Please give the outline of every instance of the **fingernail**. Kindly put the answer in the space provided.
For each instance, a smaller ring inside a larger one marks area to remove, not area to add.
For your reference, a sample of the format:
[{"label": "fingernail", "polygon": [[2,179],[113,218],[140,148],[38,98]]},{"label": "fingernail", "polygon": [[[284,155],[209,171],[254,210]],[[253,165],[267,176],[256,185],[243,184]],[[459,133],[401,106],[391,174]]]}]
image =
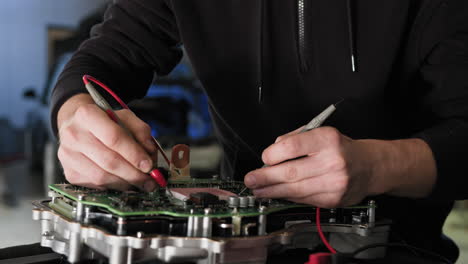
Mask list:
[{"label": "fingernail", "polygon": [[139,167],[144,173],[145,171],[145,173],[150,171],[152,167],[151,165],[151,161],[149,160],[144,160],[140,162]]},{"label": "fingernail", "polygon": [[155,190],[157,186],[156,187],[156,182],[153,180],[149,180],[145,182],[143,187],[146,192],[151,192]]},{"label": "fingernail", "polygon": [[247,187],[251,188],[255,188],[256,184],[256,179],[255,175],[251,174],[250,174],[245,177],[245,183]]},{"label": "fingernail", "polygon": [[156,151],[156,146],[153,140],[152,139],[148,139],[146,142],[146,146],[152,151],[154,151],[152,152]]}]

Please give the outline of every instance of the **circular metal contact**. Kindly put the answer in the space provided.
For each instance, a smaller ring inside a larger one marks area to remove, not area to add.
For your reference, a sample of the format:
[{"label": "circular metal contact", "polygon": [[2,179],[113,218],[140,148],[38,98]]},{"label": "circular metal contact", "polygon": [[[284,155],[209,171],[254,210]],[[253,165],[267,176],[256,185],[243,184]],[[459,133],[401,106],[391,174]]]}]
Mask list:
[{"label": "circular metal contact", "polygon": [[248,199],[248,206],[251,207],[255,207],[256,197],[254,196],[249,196],[247,197]]},{"label": "circular metal contact", "polygon": [[234,196],[230,196],[228,199],[228,206],[231,207],[239,207],[240,201],[239,197]]},{"label": "circular metal contact", "polygon": [[241,208],[245,208],[248,207],[249,203],[249,201],[248,197],[244,196],[243,197],[239,197],[239,205]]}]

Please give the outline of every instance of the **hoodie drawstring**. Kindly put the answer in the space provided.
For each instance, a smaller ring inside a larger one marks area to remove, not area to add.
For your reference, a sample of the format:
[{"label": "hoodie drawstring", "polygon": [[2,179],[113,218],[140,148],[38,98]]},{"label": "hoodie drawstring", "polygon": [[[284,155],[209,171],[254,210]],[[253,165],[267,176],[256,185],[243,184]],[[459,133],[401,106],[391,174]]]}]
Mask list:
[{"label": "hoodie drawstring", "polygon": [[[353,11],[353,0],[346,0],[347,23],[348,31],[348,41],[350,57],[351,66],[352,72],[357,72],[357,52],[355,40],[355,33]],[[306,68],[304,49],[305,51],[305,0],[297,0],[298,16],[298,37],[299,55],[301,62],[301,68]],[[263,100],[263,41],[263,36],[264,4],[264,0],[260,0],[259,28],[259,73],[258,98],[258,103],[261,104]]]},{"label": "hoodie drawstring", "polygon": [[352,72],[356,72],[357,71],[356,62],[356,57],[355,40],[355,36],[353,20],[353,13],[351,0],[346,0],[347,18],[348,30],[349,42],[349,46],[351,61]]},{"label": "hoodie drawstring", "polygon": [[263,46],[263,30],[264,10],[264,0],[259,0],[260,2],[259,26],[259,74],[258,95],[258,103],[262,105],[263,97]]}]

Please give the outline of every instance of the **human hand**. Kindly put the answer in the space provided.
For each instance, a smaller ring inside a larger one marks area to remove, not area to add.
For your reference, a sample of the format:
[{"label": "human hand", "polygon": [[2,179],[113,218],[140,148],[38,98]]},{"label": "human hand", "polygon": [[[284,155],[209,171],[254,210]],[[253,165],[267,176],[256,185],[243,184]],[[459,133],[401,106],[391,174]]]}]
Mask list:
[{"label": "human hand", "polygon": [[157,187],[155,182],[147,173],[153,168],[153,161],[150,154],[155,155],[157,150],[150,133],[150,127],[128,110],[120,110],[115,112],[138,142],[133,139],[117,124],[113,121],[94,103],[89,95],[81,94],[70,99],[60,108],[58,115],[58,122],[60,143],[58,155],[64,169],[65,176],[70,183],[92,188],[105,189],[127,190],[132,185],[146,191],[152,191]]},{"label": "human hand", "polygon": [[[330,208],[353,205],[358,203],[367,196],[376,192],[380,192],[384,190],[376,190],[374,182],[376,178],[372,171],[373,165],[367,148],[362,147],[359,141],[348,138],[332,127],[323,127],[299,134],[300,129],[278,138],[275,143],[267,148],[263,153],[262,158],[265,164],[270,166],[255,170],[247,174],[244,181],[247,187],[251,188],[257,197],[276,198],[284,198],[295,202],[308,204],[325,208]],[[382,185],[377,188],[386,188]]]}]

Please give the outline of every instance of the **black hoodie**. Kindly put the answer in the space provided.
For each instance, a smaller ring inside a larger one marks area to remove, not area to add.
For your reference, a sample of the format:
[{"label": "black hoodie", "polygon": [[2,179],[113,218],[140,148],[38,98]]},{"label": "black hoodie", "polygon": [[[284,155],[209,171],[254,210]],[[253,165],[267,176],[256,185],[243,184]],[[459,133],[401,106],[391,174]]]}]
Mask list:
[{"label": "black hoodie", "polygon": [[327,106],[345,98],[338,110],[326,124],[334,127],[352,138],[397,139],[417,137],[426,141],[432,149],[437,163],[438,179],[434,191],[428,199],[415,200],[384,196],[378,197],[379,213],[394,220],[393,230],[410,243],[441,252],[453,259],[457,254],[456,249],[447,248],[441,241],[441,228],[454,200],[467,198],[468,134],[468,0],[188,0],[120,0],[107,11],[105,22],[94,29],[91,39],[83,43],[62,74],[53,94],[52,119],[55,128],[57,111],[64,101],[75,94],[85,92],[80,77],[85,74],[91,74],[109,85],[127,101],[144,96],[155,72],[159,75],[168,74],[181,58],[183,45],[210,99],[210,107],[218,137],[226,153],[222,171],[224,177],[242,180],[245,173],[262,165],[259,157],[263,149],[274,142],[275,138],[304,124]]}]

